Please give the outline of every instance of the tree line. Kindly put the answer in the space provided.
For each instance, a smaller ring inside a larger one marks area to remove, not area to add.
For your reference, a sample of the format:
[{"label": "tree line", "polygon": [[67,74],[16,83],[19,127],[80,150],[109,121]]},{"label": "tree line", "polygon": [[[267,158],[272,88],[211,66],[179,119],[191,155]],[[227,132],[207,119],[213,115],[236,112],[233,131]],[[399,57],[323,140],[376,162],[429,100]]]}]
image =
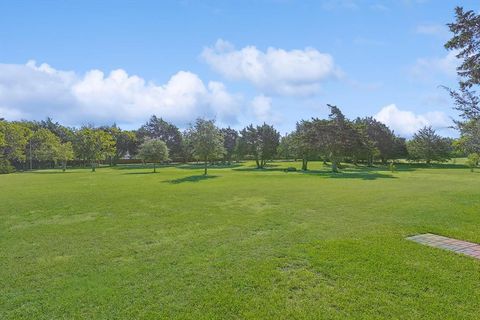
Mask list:
[{"label": "tree line", "polygon": [[183,131],[173,124],[155,116],[137,130],[123,130],[115,125],[110,126],[71,128],[49,119],[42,121],[16,121],[10,122],[0,118],[0,173],[36,168],[58,166],[65,170],[69,161],[76,165],[91,166],[93,172],[100,161],[114,165],[122,159],[140,159],[149,163],[203,161],[206,175],[209,163],[220,161],[224,163],[248,159],[255,160],[258,169],[264,168],[268,161],[275,159],[297,159],[302,161],[302,170],[308,170],[308,161],[319,160],[330,163],[333,172],[337,172],[342,162],[361,163],[371,167],[375,162],[387,163],[400,159],[430,163],[434,161],[445,161],[452,157],[468,156],[467,163],[472,169],[478,165],[480,157],[480,98],[478,91],[480,84],[480,14],[457,7],[455,11],[455,21],[447,24],[453,36],[445,45],[446,50],[455,50],[456,56],[461,63],[457,69],[458,89],[444,87],[451,95],[455,110],[459,112],[460,119],[454,122],[460,134],[460,139],[440,137],[432,127],[421,128],[409,141],[396,135],[390,128],[371,117],[348,120],[337,106],[329,105],[330,113],[327,119],[315,118],[299,121],[294,131],[283,136],[270,124],[250,125],[239,131],[231,128],[218,128],[214,120],[198,119],[190,127]]},{"label": "tree line", "polygon": [[372,167],[375,162],[385,163],[399,159],[408,159],[427,162],[436,161],[444,161],[450,158],[455,147],[461,145],[457,141],[437,135],[433,129],[428,127],[421,130],[409,141],[398,136],[384,124],[371,117],[359,118],[352,120],[347,119],[338,107],[329,105],[330,113],[327,119],[314,118],[298,122],[294,131],[283,136],[271,125],[265,123],[261,125],[250,125],[239,131],[232,128],[219,128],[214,120],[198,119],[189,127],[182,131],[175,125],[153,115],[146,123],[136,130],[123,130],[116,125],[95,127],[87,126],[76,128],[65,126],[49,118],[43,121],[12,121],[0,120],[0,170],[4,173],[20,170],[59,167],[65,170],[68,162],[80,166],[90,166],[93,172],[100,162],[114,165],[126,159],[138,159],[154,164],[166,162],[187,162],[196,161],[203,162],[205,175],[209,163],[218,162],[227,163],[243,160],[254,160],[258,169],[264,168],[268,161],[276,159],[302,160],[302,170],[308,170],[308,161],[319,160],[330,163],[333,172],[337,172],[342,162],[361,163]]}]

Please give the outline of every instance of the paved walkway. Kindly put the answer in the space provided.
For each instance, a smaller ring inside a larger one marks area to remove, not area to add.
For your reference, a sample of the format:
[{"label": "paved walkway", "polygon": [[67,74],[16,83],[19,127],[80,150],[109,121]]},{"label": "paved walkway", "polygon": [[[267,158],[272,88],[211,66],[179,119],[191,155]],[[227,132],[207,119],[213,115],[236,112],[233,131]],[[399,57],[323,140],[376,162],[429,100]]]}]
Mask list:
[{"label": "paved walkway", "polygon": [[422,244],[451,251],[462,254],[479,259],[480,259],[480,244],[473,243],[446,237],[428,233],[407,237],[406,239]]}]

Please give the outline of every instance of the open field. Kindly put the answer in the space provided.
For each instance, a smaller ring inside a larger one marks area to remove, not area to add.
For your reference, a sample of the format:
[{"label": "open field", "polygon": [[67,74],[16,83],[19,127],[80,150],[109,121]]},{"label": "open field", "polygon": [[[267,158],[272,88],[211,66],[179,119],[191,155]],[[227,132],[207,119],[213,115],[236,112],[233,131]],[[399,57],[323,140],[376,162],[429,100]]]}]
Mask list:
[{"label": "open field", "polygon": [[455,164],[429,168],[402,166],[394,174],[384,169],[346,169],[342,174],[331,174],[319,163],[310,163],[311,173],[283,172],[282,168],[302,163],[278,163],[267,170],[259,171],[252,168],[252,162],[228,168],[210,169],[207,177],[201,176],[201,166],[163,167],[155,174],[141,167],[102,168],[92,174],[87,168],[68,171],[41,171],[0,176],[0,319],[91,319],[178,318],[204,319],[235,318],[282,319],[305,318],[317,319],[374,318],[401,319],[478,319],[480,307],[480,261],[405,240],[406,236],[428,232],[480,243],[480,174]]}]

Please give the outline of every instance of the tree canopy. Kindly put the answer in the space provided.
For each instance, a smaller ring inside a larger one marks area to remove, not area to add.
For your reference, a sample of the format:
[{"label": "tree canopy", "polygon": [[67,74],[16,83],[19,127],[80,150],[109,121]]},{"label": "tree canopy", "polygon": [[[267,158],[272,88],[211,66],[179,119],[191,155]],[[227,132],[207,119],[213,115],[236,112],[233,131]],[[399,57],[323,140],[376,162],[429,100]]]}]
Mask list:
[{"label": "tree canopy", "polygon": [[451,141],[436,134],[435,130],[431,127],[424,127],[414,134],[413,138],[407,145],[410,159],[424,161],[429,164],[433,161],[445,161],[449,159],[452,152]]},{"label": "tree canopy", "polygon": [[148,122],[143,125],[137,132],[138,139],[142,141],[146,138],[155,139],[159,139],[165,142],[168,148],[172,159],[182,159],[182,136],[180,131],[177,126],[153,115]]},{"label": "tree canopy", "polygon": [[207,171],[208,161],[217,158],[222,157],[225,152],[224,143],[224,138],[220,130],[215,124],[215,120],[207,120],[199,118],[195,122],[191,127],[189,134],[192,144],[194,153],[200,160],[204,161],[204,175],[207,175]]},{"label": "tree canopy", "polygon": [[156,163],[161,162],[168,160],[169,156],[169,151],[167,146],[165,142],[159,139],[147,139],[140,145],[138,153],[139,158],[145,162],[149,162],[153,163],[153,172],[156,173]]}]

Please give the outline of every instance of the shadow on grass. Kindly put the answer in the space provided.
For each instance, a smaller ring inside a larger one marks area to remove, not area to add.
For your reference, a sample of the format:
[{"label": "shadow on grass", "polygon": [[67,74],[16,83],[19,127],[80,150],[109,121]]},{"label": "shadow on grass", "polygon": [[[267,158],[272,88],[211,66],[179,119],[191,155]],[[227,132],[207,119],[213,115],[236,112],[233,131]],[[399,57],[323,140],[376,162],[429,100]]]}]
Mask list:
[{"label": "shadow on grass", "polygon": [[231,170],[238,171],[243,171],[243,172],[247,171],[256,172],[254,171],[261,172],[281,172],[285,171],[286,168],[275,168],[267,167],[263,168],[251,167],[244,167],[240,168],[235,168]]},{"label": "shadow on grass", "polygon": [[[209,169],[225,169],[241,167],[243,165],[239,163],[233,163],[231,164],[211,164],[206,167]],[[177,166],[177,168],[182,169],[202,169],[204,168],[204,164],[202,163],[198,163],[200,164],[182,164]]]},{"label": "shadow on grass", "polygon": [[379,173],[375,172],[361,171],[346,171],[335,173],[330,171],[320,170],[309,170],[307,171],[300,171],[300,173],[312,175],[317,175],[335,179],[358,179],[365,180],[388,179],[396,179],[396,177],[390,174]]},{"label": "shadow on grass", "polygon": [[[191,169],[204,169],[204,163],[172,163],[170,164],[156,164],[157,169],[166,168]],[[110,168],[118,170],[123,170],[146,169],[153,169],[153,164],[119,164]],[[233,163],[229,164],[212,164],[208,165],[208,169],[222,169],[235,168],[243,165],[240,163]]]},{"label": "shadow on grass", "polygon": [[[125,170],[144,169],[151,169],[153,172],[153,164],[119,164],[110,168],[117,170]],[[157,164],[156,167],[157,169],[166,168],[176,167],[179,165],[177,164]]]},{"label": "shadow on grass", "polygon": [[126,172],[122,174],[129,175],[141,175],[156,174],[160,174],[160,172],[146,171],[142,172]]},{"label": "shadow on grass", "polygon": [[[51,169],[42,170],[40,169],[41,170],[29,171],[19,171],[19,173],[23,173],[40,174],[67,174],[84,173],[80,171],[68,171],[68,170],[64,172],[60,170],[58,171],[51,171]],[[90,170],[91,172],[91,169]]]},{"label": "shadow on grass", "polygon": [[197,182],[211,179],[216,178],[219,176],[211,175],[192,175],[194,176],[189,176],[181,178],[170,180],[163,181],[166,183],[174,184],[178,184],[188,182]]}]

